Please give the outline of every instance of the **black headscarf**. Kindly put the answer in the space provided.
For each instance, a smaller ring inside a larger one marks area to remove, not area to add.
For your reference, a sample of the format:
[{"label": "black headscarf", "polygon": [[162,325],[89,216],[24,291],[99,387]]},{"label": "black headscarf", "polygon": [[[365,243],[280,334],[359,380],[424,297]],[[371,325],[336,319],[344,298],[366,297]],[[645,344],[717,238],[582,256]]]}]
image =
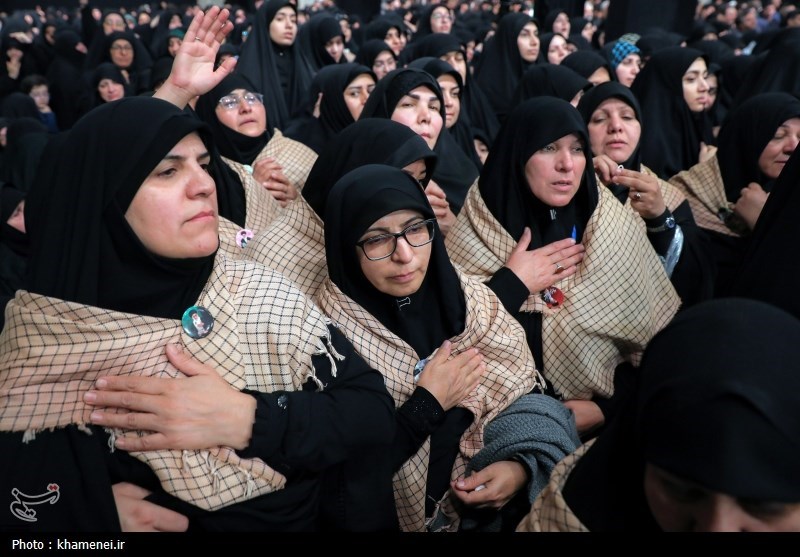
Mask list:
[{"label": "black headscarf", "polygon": [[[344,36],[341,27],[337,19],[326,13],[310,17],[310,20],[299,29],[297,38],[307,58],[311,63],[313,70],[317,71],[326,66],[337,63],[325,49],[326,43],[338,35],[344,44]],[[346,59],[343,54],[339,63],[347,63]]]},{"label": "black headscarf", "polygon": [[[473,129],[480,130],[492,140],[499,129],[499,122],[493,108],[486,95],[473,77],[472,71],[468,69],[466,79],[462,93],[462,112],[468,113]],[[414,58],[425,57],[433,57],[440,58],[451,52],[461,51],[466,62],[467,58],[466,51],[457,37],[452,34],[435,33],[414,42],[412,54]]]},{"label": "black headscarf", "polygon": [[395,14],[386,14],[373,19],[364,29],[364,42],[368,41],[372,39],[377,39],[384,40],[389,30],[394,28],[402,35],[406,34],[405,25],[400,17]]},{"label": "black headscarf", "polygon": [[324,218],[326,203],[329,192],[337,180],[353,169],[370,164],[383,164],[401,169],[417,160],[426,160],[427,176],[422,182],[423,188],[433,175],[438,157],[427,145],[423,138],[405,125],[386,119],[371,118],[358,121],[341,131],[321,152],[310,172],[301,194],[319,217]]},{"label": "black headscarf", "polygon": [[133,49],[133,58],[128,68],[120,68],[128,71],[130,82],[126,84],[132,94],[137,94],[147,91],[150,85],[150,70],[153,62],[149,51],[131,31],[115,31],[104,37],[102,41],[102,48],[87,56],[87,69],[92,70],[103,62],[113,63],[111,56],[111,49],[114,42],[118,40],[123,40],[129,43]]},{"label": "black headscarf", "polygon": [[[642,124],[642,114],[638,101],[629,88],[617,82],[612,81],[600,84],[588,90],[581,99],[577,107],[587,127],[595,110],[605,101],[611,98],[619,99],[629,105],[633,110],[638,121]],[[641,138],[639,144],[628,159],[622,163],[625,168],[639,171],[641,166],[641,159],[640,152]]]},{"label": "black headscarf", "polygon": [[378,291],[367,279],[361,270],[356,243],[367,229],[377,220],[395,211],[402,210],[417,210],[426,220],[436,218],[419,183],[405,172],[385,165],[367,165],[350,172],[340,179],[331,190],[325,213],[325,244],[329,273],[332,281],[348,296],[374,316],[386,327],[410,345],[421,358],[427,357],[446,340],[464,331],[466,316],[466,306],[459,280],[446,252],[442,236],[437,225],[431,249],[431,256],[426,275],[418,291],[409,296],[410,303],[399,304],[396,298]]},{"label": "black headscarf", "polygon": [[[479,170],[482,166],[474,146],[474,134],[468,113],[462,104],[458,118],[453,126],[441,132],[449,134],[462,151]],[[408,67],[420,68],[438,80],[443,75],[449,75],[454,78],[460,91],[464,90],[463,82],[459,72],[446,62],[434,57],[422,57],[411,62]]]},{"label": "black headscarf", "polygon": [[[598,193],[589,148],[588,132],[578,111],[567,102],[553,97],[538,97],[525,102],[513,110],[502,128],[489,154],[480,177],[479,186],[482,198],[493,215],[508,233],[516,240],[521,237],[524,227],[529,226],[532,232],[531,249],[570,237],[574,228],[576,241],[580,242],[590,216],[598,202]],[[569,204],[563,207],[555,208],[546,205],[533,195],[525,175],[525,165],[537,150],[570,134],[576,134],[581,140],[585,148],[586,164],[579,188]]]},{"label": "black headscarf", "polygon": [[143,181],[170,150],[189,133],[198,132],[209,150],[213,151],[213,143],[202,122],[167,102],[147,97],[131,97],[98,107],[81,119],[69,133],[59,138],[47,152],[44,167],[27,199],[25,212],[26,224],[31,243],[28,290],[44,295],[119,311],[166,318],[179,319],[186,308],[195,303],[212,270],[214,255],[190,259],[169,259],[149,252],[134,233],[124,215]]},{"label": "black headscarf", "polygon": [[414,41],[433,34],[431,19],[434,12],[437,8],[444,8],[444,9],[448,15],[452,15],[450,9],[443,3],[435,3],[424,7],[417,21],[417,28],[413,38]]},{"label": "black headscarf", "polygon": [[787,93],[764,93],[751,98],[730,112],[719,133],[717,156],[727,199],[735,203],[739,198],[742,190],[751,182],[756,182],[767,192],[771,191],[774,180],[763,174],[758,165],[758,160],[765,147],[774,136],[779,126],[788,119],[800,116],[800,100]]},{"label": "black headscarf", "polygon": [[796,257],[785,255],[790,252],[798,234],[798,222],[797,215],[800,210],[800,188],[796,188],[800,180],[800,150],[795,150],[777,180],[757,221],[731,290],[731,295],[760,300],[769,303],[789,312],[800,320],[800,298],[796,290],[796,278],[800,272],[800,263]]},{"label": "black headscarf", "polygon": [[251,82],[258,92],[263,94],[268,116],[272,126],[283,130],[288,124],[292,116],[301,109],[313,75],[312,66],[297,44],[297,38],[291,47],[280,47],[272,42],[269,32],[269,24],[282,7],[289,7],[296,11],[295,5],[289,0],[268,0],[259,8],[250,34],[242,47],[237,66],[236,72]]},{"label": "black headscarf", "polygon": [[106,62],[99,65],[92,73],[91,80],[91,84],[94,100],[94,107],[105,103],[98,91],[98,87],[101,81],[105,79],[109,79],[125,87],[124,96],[130,96],[126,84],[124,77],[118,67],[110,62]]},{"label": "black headscarf", "polygon": [[569,68],[551,64],[543,64],[530,67],[525,73],[520,81],[514,96],[513,106],[517,106],[526,100],[540,96],[550,96],[562,99],[569,102],[581,91],[585,91],[593,86],[588,80]]},{"label": "black headscarf", "polygon": [[313,79],[309,96],[311,101],[316,101],[318,94],[322,93],[318,119],[311,116],[297,120],[286,131],[285,135],[303,143],[317,153],[321,152],[325,145],[340,131],[355,121],[344,99],[344,93],[347,87],[358,77],[365,74],[370,76],[375,80],[376,78],[372,70],[365,66],[350,63],[330,65],[321,69]]},{"label": "black headscarf", "polygon": [[92,95],[84,79],[84,68],[86,55],[78,51],[76,47],[81,41],[79,34],[71,29],[63,29],[56,32],[54,48],[55,56],[48,69],[46,76],[48,80],[50,96],[50,107],[56,115],[58,125],[60,130],[67,130],[87,111],[92,107]]},{"label": "black headscarf", "polygon": [[29,252],[29,242],[26,234],[9,225],[7,221],[14,212],[19,204],[25,197],[25,193],[10,184],[0,184],[0,242],[4,243],[16,254],[22,256],[27,256]]},{"label": "black headscarf", "polygon": [[439,158],[433,178],[445,192],[452,211],[457,214],[463,204],[467,192],[479,174],[477,169],[447,132],[444,124],[445,112],[442,93],[437,81],[425,71],[415,68],[400,68],[388,74],[380,80],[371,94],[361,114],[361,119],[377,117],[390,119],[400,99],[415,88],[422,86],[429,88],[439,99],[441,108],[442,128],[434,149]]},{"label": "black headscarf", "polygon": [[396,61],[397,57],[383,39],[371,39],[363,44],[359,49],[355,62],[366,66],[372,69],[376,59],[382,52],[389,52]]},{"label": "black headscarf", "polygon": [[570,54],[563,59],[560,65],[571,69],[583,77],[587,79],[596,71],[602,67],[606,68],[612,81],[616,80],[616,76],[607,59],[595,51],[585,50],[580,50]]},{"label": "black headscarf", "polygon": [[486,42],[475,71],[476,81],[488,98],[498,118],[502,122],[511,108],[513,96],[519,81],[530,64],[521,57],[517,41],[519,34],[527,23],[535,21],[525,13],[509,13],[500,20],[497,31],[490,41]]},{"label": "black headscarf", "polygon": [[749,66],[749,70],[735,98],[735,105],[740,104],[749,98],[757,94],[767,92],[779,92],[796,93],[800,92],[800,40],[780,44],[757,56],[752,56],[754,62]]},{"label": "black headscarf", "polygon": [[4,160],[4,179],[25,192],[29,191],[37,174],[44,149],[52,136],[39,118],[31,118],[26,117],[12,119],[7,128],[7,143]]},{"label": "black headscarf", "polygon": [[32,118],[40,121],[39,112],[35,102],[30,95],[20,92],[14,92],[5,97],[2,102],[2,116],[10,119],[23,118]]},{"label": "black headscarf", "polygon": [[800,502],[800,490],[793,474],[800,464],[800,449],[796,433],[800,428],[794,394],[800,386],[795,363],[800,355],[800,321],[785,312],[761,302],[737,298],[711,300],[684,310],[649,342],[639,371],[641,385],[631,407],[603,433],[572,471],[562,493],[569,507],[590,531],[658,529],[646,502],[643,487],[644,466],[647,461],[700,486],[738,498],[793,503]]},{"label": "black headscarf", "polygon": [[540,35],[540,46],[539,55],[537,60],[537,64],[549,64],[548,54],[549,46],[556,35],[560,36],[567,42],[569,42],[569,38],[559,33],[547,32]]},{"label": "black headscarf", "polygon": [[240,133],[221,123],[217,117],[216,110],[220,99],[235,90],[242,89],[252,92],[260,92],[246,77],[237,73],[226,76],[214,89],[199,97],[195,110],[200,119],[208,125],[218,149],[222,155],[230,159],[243,164],[251,164],[271,139],[274,127],[272,115],[269,111],[266,96],[264,99],[267,116],[267,128],[262,136],[252,137]]},{"label": "black headscarf", "polygon": [[706,59],[705,55],[697,50],[679,47],[669,47],[655,53],[630,87],[642,106],[643,125],[651,132],[643,135],[641,140],[642,162],[663,179],[669,179],[674,175],[697,164],[701,140],[708,145],[714,143],[707,112],[692,113],[684,99],[682,77],[691,64],[698,58]]}]

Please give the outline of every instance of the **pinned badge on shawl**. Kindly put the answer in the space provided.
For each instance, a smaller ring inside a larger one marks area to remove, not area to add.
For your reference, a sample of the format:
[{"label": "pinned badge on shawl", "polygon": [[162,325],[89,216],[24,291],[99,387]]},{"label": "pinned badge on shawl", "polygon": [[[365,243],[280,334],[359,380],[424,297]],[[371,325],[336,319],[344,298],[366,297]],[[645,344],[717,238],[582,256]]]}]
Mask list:
[{"label": "pinned badge on shawl", "polygon": [[253,238],[255,234],[251,230],[247,229],[241,229],[236,235],[236,245],[242,248],[245,248],[249,240]]},{"label": "pinned badge on shawl", "polygon": [[565,298],[563,293],[558,287],[551,286],[546,288],[540,292],[540,296],[543,302],[544,301],[548,308],[555,308],[560,306],[563,302]]},{"label": "pinned badge on shawl", "polygon": [[214,323],[214,318],[206,308],[199,306],[190,306],[184,313],[181,320],[182,326],[185,332],[193,339],[198,339],[206,337],[212,331]]}]

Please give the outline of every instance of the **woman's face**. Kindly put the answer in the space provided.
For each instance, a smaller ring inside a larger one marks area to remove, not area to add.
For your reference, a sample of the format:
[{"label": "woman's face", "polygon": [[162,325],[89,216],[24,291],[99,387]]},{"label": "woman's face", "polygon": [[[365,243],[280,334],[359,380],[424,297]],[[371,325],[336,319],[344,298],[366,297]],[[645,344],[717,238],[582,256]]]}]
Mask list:
[{"label": "woman's face", "polygon": [[561,12],[556,18],[553,24],[552,28],[552,32],[558,33],[565,36],[569,36],[571,24],[569,18],[566,13]]},{"label": "woman's face", "polygon": [[336,63],[339,63],[342,57],[344,49],[344,43],[342,37],[338,35],[327,41],[324,47],[326,51]]},{"label": "woman's face", "polygon": [[[227,127],[249,137],[258,137],[265,132],[267,124],[267,117],[266,110],[260,97],[249,92],[244,89],[236,89],[220,99],[215,111],[218,120]],[[253,103],[245,100],[246,95]],[[225,104],[231,105],[229,109]],[[237,102],[227,102],[233,100]]]},{"label": "woman's face", "polygon": [[392,50],[397,57],[403,49],[406,43],[406,38],[397,28],[393,27],[387,31],[384,40],[386,43]]},{"label": "woman's face", "polygon": [[348,84],[344,92],[344,100],[354,120],[358,120],[369,95],[375,87],[375,82],[371,75],[367,74],[361,74],[354,80]]},{"label": "woman's face", "polygon": [[178,37],[170,37],[168,43],[168,52],[170,56],[174,58],[178,51],[182,43],[182,39]]},{"label": "woman's face", "polygon": [[563,59],[570,53],[567,47],[567,42],[561,35],[555,35],[551,40],[548,48],[547,57],[548,62],[552,64],[560,64]]},{"label": "woman's face", "polygon": [[476,138],[472,141],[474,142],[474,147],[482,164],[485,164],[487,157],[488,159],[489,150],[488,146],[480,139]]},{"label": "woman's face", "polygon": [[709,73],[706,79],[706,82],[708,86],[707,97],[704,109],[707,111],[711,109],[714,105],[717,99],[718,91],[718,75]]},{"label": "woman's face", "polygon": [[631,53],[624,58],[617,67],[615,71],[618,80],[623,86],[630,87],[638,74],[641,70],[641,59],[638,53]]},{"label": "woman's face", "polygon": [[764,174],[773,180],[778,177],[782,171],[786,163],[800,142],[800,117],[795,117],[786,121],[778,127],[773,138],[767,143],[760,156],[758,162],[759,167]]},{"label": "woman's face", "polygon": [[[418,291],[425,277],[430,259],[432,247],[431,243],[418,247],[413,247],[402,237],[397,239],[395,252],[390,256],[376,261],[369,260],[361,248],[356,248],[362,272],[369,282],[380,292],[398,298],[408,296]],[[397,233],[407,229],[410,238],[427,234],[427,227],[421,223],[425,220],[419,212],[410,210],[399,210],[391,213],[377,220],[361,237],[359,241],[372,239],[387,233]],[[391,238],[389,244],[387,249],[391,249]]]},{"label": "woman's face", "polygon": [[520,55],[525,62],[534,63],[539,55],[540,43],[538,29],[535,23],[529,21],[520,32],[517,39],[517,43]]},{"label": "woman's face", "polygon": [[684,99],[692,112],[702,112],[708,99],[707,93],[709,88],[706,79],[708,74],[705,59],[699,58],[692,63],[684,74],[682,79]]},{"label": "woman's face", "polygon": [[276,44],[283,47],[291,46],[295,41],[297,30],[297,16],[295,10],[290,7],[286,6],[279,9],[269,24],[269,32],[271,41]]},{"label": "woman's face", "polygon": [[372,68],[378,80],[382,79],[387,74],[395,69],[396,69],[396,61],[393,55],[387,51],[383,51],[375,58]]},{"label": "woman's face", "polygon": [[586,164],[585,149],[579,137],[575,134],[570,134],[548,144],[534,153],[527,162],[525,166],[525,175],[530,189],[534,196],[542,202],[551,207],[562,207],[567,205],[574,196],[580,185]]},{"label": "woman's face", "polygon": [[120,14],[114,13],[109,13],[103,20],[102,28],[103,27],[104,35],[108,35],[115,31],[126,31],[126,26],[123,18]]},{"label": "woman's face", "polygon": [[130,42],[124,39],[117,39],[112,44],[110,48],[110,57],[112,62],[118,67],[122,69],[127,69],[132,64],[134,57],[133,47]]},{"label": "woman's face", "polygon": [[25,201],[23,198],[19,203],[7,220],[7,224],[13,228],[24,234],[26,232],[24,216],[24,211]]},{"label": "woman's face", "polygon": [[420,159],[409,164],[405,166],[402,170],[404,171],[414,178],[419,182],[423,182],[427,177],[427,165],[424,159]]},{"label": "woman's face", "polygon": [[191,133],[177,143],[143,182],[125,213],[125,218],[141,242],[150,252],[163,257],[181,259],[203,257],[213,254],[218,246],[218,220],[216,190],[215,182],[208,173],[210,158],[207,148],[196,133]]},{"label": "woman's face", "polygon": [[449,10],[446,6],[442,5],[434,9],[430,17],[430,22],[432,33],[451,33],[453,18]]},{"label": "woman's face", "polygon": [[599,84],[611,81],[611,77],[606,67],[601,66],[596,70],[588,77],[588,81],[590,81],[595,86]]},{"label": "woman's face", "polygon": [[780,502],[739,499],[694,483],[679,477],[648,462],[645,469],[644,488],[647,501],[655,520],[664,531],[727,532],[800,532],[800,503],[789,504]]},{"label": "woman's face", "polygon": [[111,102],[124,97],[124,86],[121,84],[116,82],[109,78],[103,78],[98,85],[98,93],[104,102]]},{"label": "woman's face", "polygon": [[623,163],[629,159],[638,145],[641,134],[641,125],[637,118],[634,109],[628,104],[619,98],[609,98],[601,103],[591,116],[588,127],[592,153],[597,156],[605,154],[618,164]]},{"label": "woman's face", "polygon": [[467,75],[467,65],[463,51],[457,50],[459,51],[451,51],[440,57],[440,59],[451,65],[461,75],[462,83],[466,83]]},{"label": "woman's face", "polygon": [[446,116],[445,121],[446,128],[451,128],[457,121],[460,114],[460,97],[461,91],[455,78],[451,75],[443,74],[437,80],[443,93],[444,103]]},{"label": "woman's face", "polygon": [[403,96],[397,104],[390,119],[408,127],[423,138],[432,150],[437,141],[443,125],[440,100],[435,93],[425,86],[419,86]]}]

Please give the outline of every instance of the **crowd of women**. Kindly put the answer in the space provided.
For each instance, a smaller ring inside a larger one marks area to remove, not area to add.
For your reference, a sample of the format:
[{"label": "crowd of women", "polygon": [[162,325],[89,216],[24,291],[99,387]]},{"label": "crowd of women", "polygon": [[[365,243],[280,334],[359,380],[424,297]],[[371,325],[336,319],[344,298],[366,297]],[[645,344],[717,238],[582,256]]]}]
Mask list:
[{"label": "crowd of women", "polygon": [[[289,0],[267,0],[252,15],[239,8],[95,13],[84,3],[79,26],[23,15],[2,27],[7,66],[0,69],[3,127],[0,254],[0,493],[10,496],[0,531],[403,531],[800,530],[800,419],[795,402],[800,327],[793,245],[800,142],[800,33],[787,26],[749,34],[724,21],[728,4],[700,3],[692,37],[656,31],[607,40],[590,1],[584,18],[556,7],[535,19],[523,4],[451,2],[388,11],[368,22],[319,3],[308,13]],[[765,1],[761,14],[791,20],[792,12]]]}]

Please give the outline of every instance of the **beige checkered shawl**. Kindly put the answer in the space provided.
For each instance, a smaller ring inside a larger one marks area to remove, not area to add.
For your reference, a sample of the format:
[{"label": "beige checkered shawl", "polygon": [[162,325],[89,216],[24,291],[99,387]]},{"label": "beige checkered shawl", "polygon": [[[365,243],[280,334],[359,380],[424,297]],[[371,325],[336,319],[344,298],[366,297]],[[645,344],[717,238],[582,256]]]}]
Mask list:
[{"label": "beige checkered shawl", "polygon": [[[514,318],[505,311],[496,295],[479,282],[459,272],[459,277],[467,304],[466,331],[451,340],[454,355],[473,347],[479,348],[487,365],[487,371],[476,390],[458,405],[471,411],[476,418],[462,437],[451,477],[455,478],[464,474],[468,460],[483,447],[483,433],[485,424],[520,396],[530,391],[539,380],[534,361],[527,346],[524,332]],[[344,294],[328,277],[323,283],[318,300],[320,307],[352,342],[357,352],[373,367],[383,374],[387,388],[398,406],[402,405],[414,391],[413,370],[420,358],[410,346],[383,326],[378,320]],[[395,496],[401,527],[404,531],[425,531],[425,503],[430,441],[426,441],[419,451],[404,464],[394,478]]]},{"label": "beige checkered shawl", "polygon": [[[264,392],[279,390],[300,390],[308,378],[316,381],[311,356],[328,352],[328,321],[311,301],[280,275],[257,265],[218,257],[213,272],[198,302],[216,318],[212,334],[196,341],[184,333],[180,321],[121,313],[19,291],[6,308],[6,325],[0,336],[0,431],[27,431],[26,438],[33,438],[36,431],[73,424],[88,425],[91,409],[81,398],[101,375],[183,376],[166,360],[165,344],[180,343],[197,359],[213,366],[234,389],[248,388]],[[286,478],[258,459],[242,459],[230,448],[218,447],[210,450],[194,451],[166,450],[131,454],[151,467],[168,493],[204,509],[214,510],[284,488]],[[111,435],[141,435],[116,429]]]},{"label": "beige checkered shawl", "polygon": [[562,494],[562,490],[572,470],[583,455],[587,452],[594,442],[593,440],[581,446],[574,452],[561,461],[552,471],[549,483],[539,494],[533,504],[530,512],[520,523],[517,528],[517,532],[588,532],[588,530],[574,514],[567,505]]},{"label": "beige checkered shawl", "polygon": [[[565,294],[565,301],[559,308],[548,309],[537,293],[528,297],[520,311],[542,312],[542,342],[545,375],[565,398],[590,399],[594,394],[609,398],[614,392],[613,379],[615,367],[625,359],[637,366],[641,353],[653,335],[666,325],[678,310],[680,300],[636,218],[606,188],[600,187],[598,205],[590,218],[583,236],[586,252],[576,274],[554,284]],[[472,187],[455,225],[445,240],[452,260],[470,274],[487,281],[503,265],[517,243],[493,216],[485,204],[477,187]]]},{"label": "beige checkered shawl", "polygon": [[303,292],[312,297],[316,295],[327,273],[323,223],[301,195],[265,230],[250,241],[242,252],[242,257],[250,259],[280,272],[295,283]]},{"label": "beige checkered shawl", "polygon": [[733,210],[733,205],[727,199],[717,158],[715,154],[710,160],[697,164],[691,168],[681,172],[672,177],[669,182],[686,196],[698,227],[726,235],[738,237],[739,235],[727,227],[718,214],[721,209]]}]

